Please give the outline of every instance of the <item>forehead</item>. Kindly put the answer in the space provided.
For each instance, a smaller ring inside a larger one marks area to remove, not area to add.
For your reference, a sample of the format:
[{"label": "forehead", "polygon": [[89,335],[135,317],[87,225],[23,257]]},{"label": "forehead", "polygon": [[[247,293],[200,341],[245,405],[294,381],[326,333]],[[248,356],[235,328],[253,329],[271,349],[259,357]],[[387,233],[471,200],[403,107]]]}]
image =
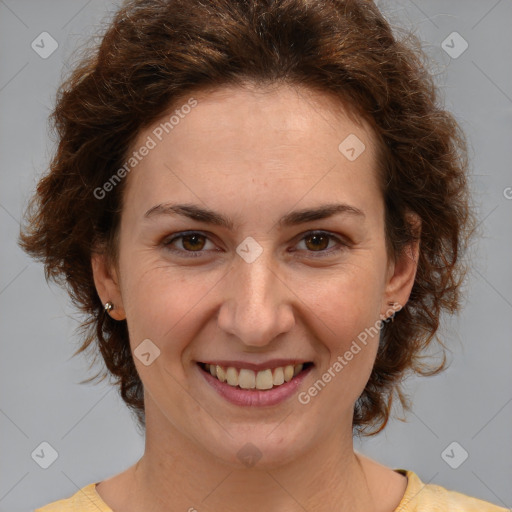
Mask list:
[{"label": "forehead", "polygon": [[[175,145],[180,141],[180,135],[188,136],[190,129],[196,133],[204,133],[220,141],[228,139],[230,147],[242,146],[246,148],[251,140],[260,145],[265,144],[269,150],[278,142],[295,141],[301,137],[307,137],[314,143],[318,143],[322,139],[332,147],[332,140],[325,136],[331,135],[337,138],[345,132],[359,132],[371,146],[375,143],[372,131],[362,116],[357,114],[354,107],[331,93],[323,92],[300,86],[285,84],[258,85],[249,83],[237,86],[226,86],[213,89],[202,89],[180,97],[173,104],[151,128],[144,132],[162,132],[161,137],[156,133],[158,139],[173,134]],[[187,107],[193,98],[196,105],[193,109]],[[276,135],[280,135],[278,141],[274,140]]]},{"label": "forehead", "polygon": [[376,166],[376,147],[374,134],[364,119],[346,110],[341,101],[330,95],[304,88],[281,85],[269,87],[248,86],[244,87],[232,86],[211,90],[201,90],[181,98],[155,122],[140,133],[131,151],[148,144],[152,147],[129,175],[127,195],[139,203],[160,201],[166,193],[183,194],[196,200],[213,195],[228,201],[234,190],[258,193],[257,188],[279,188],[281,195],[287,190],[298,193],[314,186],[319,191],[337,189],[342,185],[348,191],[351,187],[353,196],[362,187],[378,189]]}]

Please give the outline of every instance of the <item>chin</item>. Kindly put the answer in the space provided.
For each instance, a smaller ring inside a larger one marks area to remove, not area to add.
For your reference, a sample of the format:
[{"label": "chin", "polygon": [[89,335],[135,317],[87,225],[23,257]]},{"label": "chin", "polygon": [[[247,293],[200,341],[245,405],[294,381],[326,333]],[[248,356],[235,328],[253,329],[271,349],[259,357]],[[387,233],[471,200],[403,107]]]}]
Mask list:
[{"label": "chin", "polygon": [[[239,427],[236,431],[230,430],[231,437],[226,434],[222,439],[212,445],[205,447],[214,457],[221,460],[226,464],[237,469],[273,470],[288,464],[308,451],[308,444],[313,442],[306,433],[312,430],[304,426],[296,425],[295,432],[291,432],[290,425],[285,425],[286,421],[280,424],[273,425],[263,424],[258,426],[252,425],[245,429]],[[305,430],[303,435],[299,435],[301,430]]]}]

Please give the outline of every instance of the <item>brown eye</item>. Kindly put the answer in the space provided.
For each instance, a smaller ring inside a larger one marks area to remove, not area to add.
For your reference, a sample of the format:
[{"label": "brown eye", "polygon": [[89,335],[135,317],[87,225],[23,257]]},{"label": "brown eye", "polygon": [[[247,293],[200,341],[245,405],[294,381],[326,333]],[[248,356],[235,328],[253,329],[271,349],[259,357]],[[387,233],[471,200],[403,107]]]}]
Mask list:
[{"label": "brown eye", "polygon": [[204,247],[205,243],[204,241],[205,237],[199,234],[191,234],[193,235],[188,235],[181,237],[183,241],[182,242],[183,247],[187,250],[193,251],[200,250]]},{"label": "brown eye", "polygon": [[[207,250],[203,250],[209,239],[206,235],[197,232],[180,233],[168,239],[163,242],[163,246],[170,251],[176,253],[187,256],[199,256]],[[177,242],[181,241],[181,243]]]},{"label": "brown eye", "polygon": [[[327,232],[318,231],[320,232],[312,232],[308,233],[301,239],[300,243],[304,242],[306,252],[313,257],[324,257],[331,256],[349,247],[348,243],[345,243],[339,238]],[[337,248],[336,246],[328,248],[331,241],[337,242]]]},{"label": "brown eye", "polygon": [[306,246],[310,249],[314,251],[321,250],[325,250],[329,244],[329,242],[331,237],[324,234],[311,234],[303,239],[307,241],[311,241],[311,243],[306,242]]}]

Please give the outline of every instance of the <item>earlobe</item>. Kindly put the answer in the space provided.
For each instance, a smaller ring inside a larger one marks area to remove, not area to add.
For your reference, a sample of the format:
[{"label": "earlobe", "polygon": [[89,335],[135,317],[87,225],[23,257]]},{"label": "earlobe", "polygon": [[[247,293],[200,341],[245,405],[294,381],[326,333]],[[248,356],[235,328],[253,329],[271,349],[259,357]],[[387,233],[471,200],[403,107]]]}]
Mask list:
[{"label": "earlobe", "polygon": [[91,264],[95,286],[99,297],[104,307],[105,313],[110,315],[114,320],[123,320],[126,318],[119,286],[118,277],[114,268],[109,264],[107,256],[103,253],[94,252],[91,256]]}]

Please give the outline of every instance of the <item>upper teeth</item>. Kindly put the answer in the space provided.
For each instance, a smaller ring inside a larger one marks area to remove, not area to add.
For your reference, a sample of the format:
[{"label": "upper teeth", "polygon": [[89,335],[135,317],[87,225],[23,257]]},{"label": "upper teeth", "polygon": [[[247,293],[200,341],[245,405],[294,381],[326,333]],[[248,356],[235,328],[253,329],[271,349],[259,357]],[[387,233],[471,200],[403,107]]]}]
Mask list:
[{"label": "upper teeth", "polygon": [[274,386],[278,386],[289,381],[303,369],[303,364],[289,365],[272,369],[266,369],[261,371],[255,372],[249,369],[239,369],[232,367],[225,368],[219,365],[215,365],[205,364],[206,369],[213,376],[222,382],[225,382],[231,386],[236,387],[238,386],[243,389],[254,389],[265,390],[270,389]]}]

